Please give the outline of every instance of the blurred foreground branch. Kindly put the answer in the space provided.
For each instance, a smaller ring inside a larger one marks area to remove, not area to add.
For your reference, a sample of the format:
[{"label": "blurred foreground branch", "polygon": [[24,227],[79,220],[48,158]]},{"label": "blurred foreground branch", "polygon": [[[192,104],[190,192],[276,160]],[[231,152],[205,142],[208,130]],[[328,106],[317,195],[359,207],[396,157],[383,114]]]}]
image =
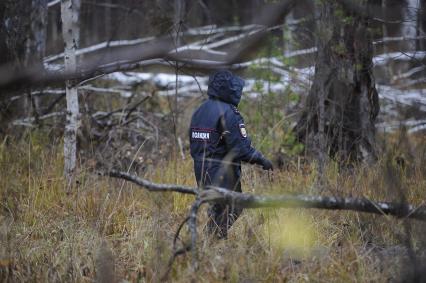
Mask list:
[{"label": "blurred foreground branch", "polygon": [[[176,53],[176,47],[171,39],[166,36],[159,37],[152,42],[144,40],[128,42],[118,42],[117,45],[123,47],[102,52],[108,44],[103,43],[85,50],[80,50],[81,53],[96,51],[96,56],[86,59],[78,66],[78,70],[74,71],[67,70],[63,72],[53,71],[41,72],[37,69],[31,67],[14,69],[8,64],[0,66],[0,89],[18,88],[24,85],[31,85],[43,86],[68,80],[72,80],[78,83],[82,81],[102,75],[118,71],[129,70],[148,65],[159,60],[178,62],[186,67],[197,68],[208,70],[225,67],[242,61],[260,45],[264,37],[268,34],[269,28],[281,23],[283,18],[288,14],[296,1],[288,0],[282,2],[266,5],[253,21],[257,28],[237,37],[229,38],[218,45],[226,45],[232,42],[239,41],[239,47],[228,48],[225,52],[213,52],[209,48],[217,47],[217,43],[213,46],[209,46],[200,53],[199,46],[185,46]],[[62,53],[49,59],[54,60],[61,58]]]}]

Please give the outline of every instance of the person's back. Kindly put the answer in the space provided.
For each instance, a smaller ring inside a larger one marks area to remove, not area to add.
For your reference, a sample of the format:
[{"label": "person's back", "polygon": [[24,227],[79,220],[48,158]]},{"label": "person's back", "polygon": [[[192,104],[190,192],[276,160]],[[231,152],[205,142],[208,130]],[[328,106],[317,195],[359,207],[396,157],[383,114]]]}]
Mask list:
[{"label": "person's back", "polygon": [[[194,169],[198,187],[207,187],[211,185],[222,187],[227,189],[241,192],[241,161],[262,165],[265,170],[272,170],[272,164],[259,152],[251,146],[251,142],[246,131],[244,121],[237,108],[245,81],[228,71],[219,71],[211,76],[208,89],[209,99],[202,104],[193,114],[189,131],[191,155],[194,160]],[[208,227],[210,233],[215,233],[220,237],[226,237],[229,228],[241,212],[241,208],[218,204],[214,204],[209,211],[210,219]]]},{"label": "person's back", "polygon": [[202,161],[206,159],[223,159],[227,153],[222,135],[223,125],[222,126],[223,121],[222,120],[226,112],[231,110],[231,105],[216,99],[208,99],[193,113],[190,130],[191,150],[191,155],[195,161]]}]

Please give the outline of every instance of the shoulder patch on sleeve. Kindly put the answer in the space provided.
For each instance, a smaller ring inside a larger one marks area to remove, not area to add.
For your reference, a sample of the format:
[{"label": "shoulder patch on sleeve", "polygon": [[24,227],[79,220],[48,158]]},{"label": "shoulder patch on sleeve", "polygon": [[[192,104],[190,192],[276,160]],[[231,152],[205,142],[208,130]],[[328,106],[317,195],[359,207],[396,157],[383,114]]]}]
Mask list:
[{"label": "shoulder patch on sleeve", "polygon": [[247,132],[244,124],[239,124],[239,126],[240,134],[241,134],[243,138],[247,138]]}]

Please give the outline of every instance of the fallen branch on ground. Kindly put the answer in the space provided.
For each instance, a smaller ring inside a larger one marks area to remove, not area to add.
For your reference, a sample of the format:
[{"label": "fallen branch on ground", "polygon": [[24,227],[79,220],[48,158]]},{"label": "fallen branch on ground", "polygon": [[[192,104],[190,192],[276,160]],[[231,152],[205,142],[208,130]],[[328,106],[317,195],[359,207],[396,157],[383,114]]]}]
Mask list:
[{"label": "fallen branch on ground", "polygon": [[366,198],[353,198],[322,196],[298,195],[289,195],[265,196],[234,192],[220,187],[209,187],[204,190],[199,190],[195,187],[170,184],[157,184],[130,174],[129,173],[113,170],[108,173],[109,176],[124,179],[152,191],[166,192],[164,191],[183,193],[197,195],[202,203],[220,202],[225,203],[231,203],[246,208],[312,208],[334,210],[348,210],[385,215],[391,215],[400,218],[409,218],[426,221],[426,207],[417,207],[407,204],[388,202],[378,202],[370,200]]},{"label": "fallen branch on ground", "polygon": [[[426,221],[426,207],[422,206],[416,207],[406,203],[378,202],[370,200],[366,198],[353,198],[321,196],[295,195],[262,196],[244,193],[240,193],[217,187],[208,187],[203,190],[193,187],[171,184],[158,184],[121,171],[112,170],[104,174],[109,176],[126,180],[136,184],[150,191],[159,192],[175,192],[195,195],[196,199],[192,205],[188,216],[184,223],[187,223],[191,236],[191,246],[185,246],[177,255],[176,251],[172,256],[166,276],[174,259],[180,254],[190,250],[192,251],[192,265],[195,270],[197,267],[197,251],[196,247],[197,237],[197,217],[200,207],[205,203],[227,203],[247,208],[312,208],[334,210],[347,210],[370,213],[381,215],[391,215],[398,218],[408,218]],[[182,228],[182,224],[179,228],[176,237]]]},{"label": "fallen branch on ground", "polygon": [[297,195],[261,196],[230,191],[222,188],[214,187],[209,187],[209,189],[201,191],[199,195],[200,199],[204,202],[218,202],[229,203],[246,208],[312,208],[334,210],[348,210],[385,215],[391,215],[400,218],[411,218],[426,221],[426,207],[416,207],[407,204],[387,202],[378,202],[370,200],[366,198],[353,198],[321,196]]}]

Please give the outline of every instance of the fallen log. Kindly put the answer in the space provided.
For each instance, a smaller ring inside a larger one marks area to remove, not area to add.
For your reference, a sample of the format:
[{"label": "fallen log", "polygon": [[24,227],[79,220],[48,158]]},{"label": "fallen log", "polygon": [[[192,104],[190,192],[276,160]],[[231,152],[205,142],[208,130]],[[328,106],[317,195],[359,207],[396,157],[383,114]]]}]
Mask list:
[{"label": "fallen log", "polygon": [[192,187],[172,184],[157,184],[125,172],[113,170],[107,172],[109,176],[126,180],[136,184],[150,191],[163,192],[175,192],[196,195],[202,203],[210,203],[214,202],[229,203],[246,208],[311,208],[333,210],[347,210],[384,215],[390,215],[399,218],[408,218],[426,221],[426,206],[421,206],[417,207],[405,203],[374,201],[367,198],[355,198],[349,197],[327,196],[297,195],[280,195],[266,196],[235,192],[219,187],[207,187],[200,190],[196,187]]},{"label": "fallen log", "polygon": [[211,186],[199,189],[200,188],[171,184],[158,184],[128,173],[114,170],[100,174],[126,180],[136,184],[150,191],[157,192],[175,192],[195,195],[196,198],[191,206],[188,217],[181,224],[176,232],[175,239],[177,238],[184,224],[187,224],[191,235],[190,244],[176,251],[176,243],[174,242],[174,253],[170,259],[167,270],[163,276],[163,279],[167,277],[174,260],[178,255],[186,253],[188,251],[192,251],[192,267],[195,271],[198,267],[197,238],[197,217],[201,206],[205,203],[226,203],[236,205],[245,208],[310,208],[334,210],[347,210],[384,215],[391,215],[398,218],[408,218],[426,221],[426,207],[422,206],[416,207],[406,203],[380,202],[375,201],[364,198],[355,198],[347,197],[299,195],[288,195],[266,196],[256,195],[231,191],[223,188]]}]

